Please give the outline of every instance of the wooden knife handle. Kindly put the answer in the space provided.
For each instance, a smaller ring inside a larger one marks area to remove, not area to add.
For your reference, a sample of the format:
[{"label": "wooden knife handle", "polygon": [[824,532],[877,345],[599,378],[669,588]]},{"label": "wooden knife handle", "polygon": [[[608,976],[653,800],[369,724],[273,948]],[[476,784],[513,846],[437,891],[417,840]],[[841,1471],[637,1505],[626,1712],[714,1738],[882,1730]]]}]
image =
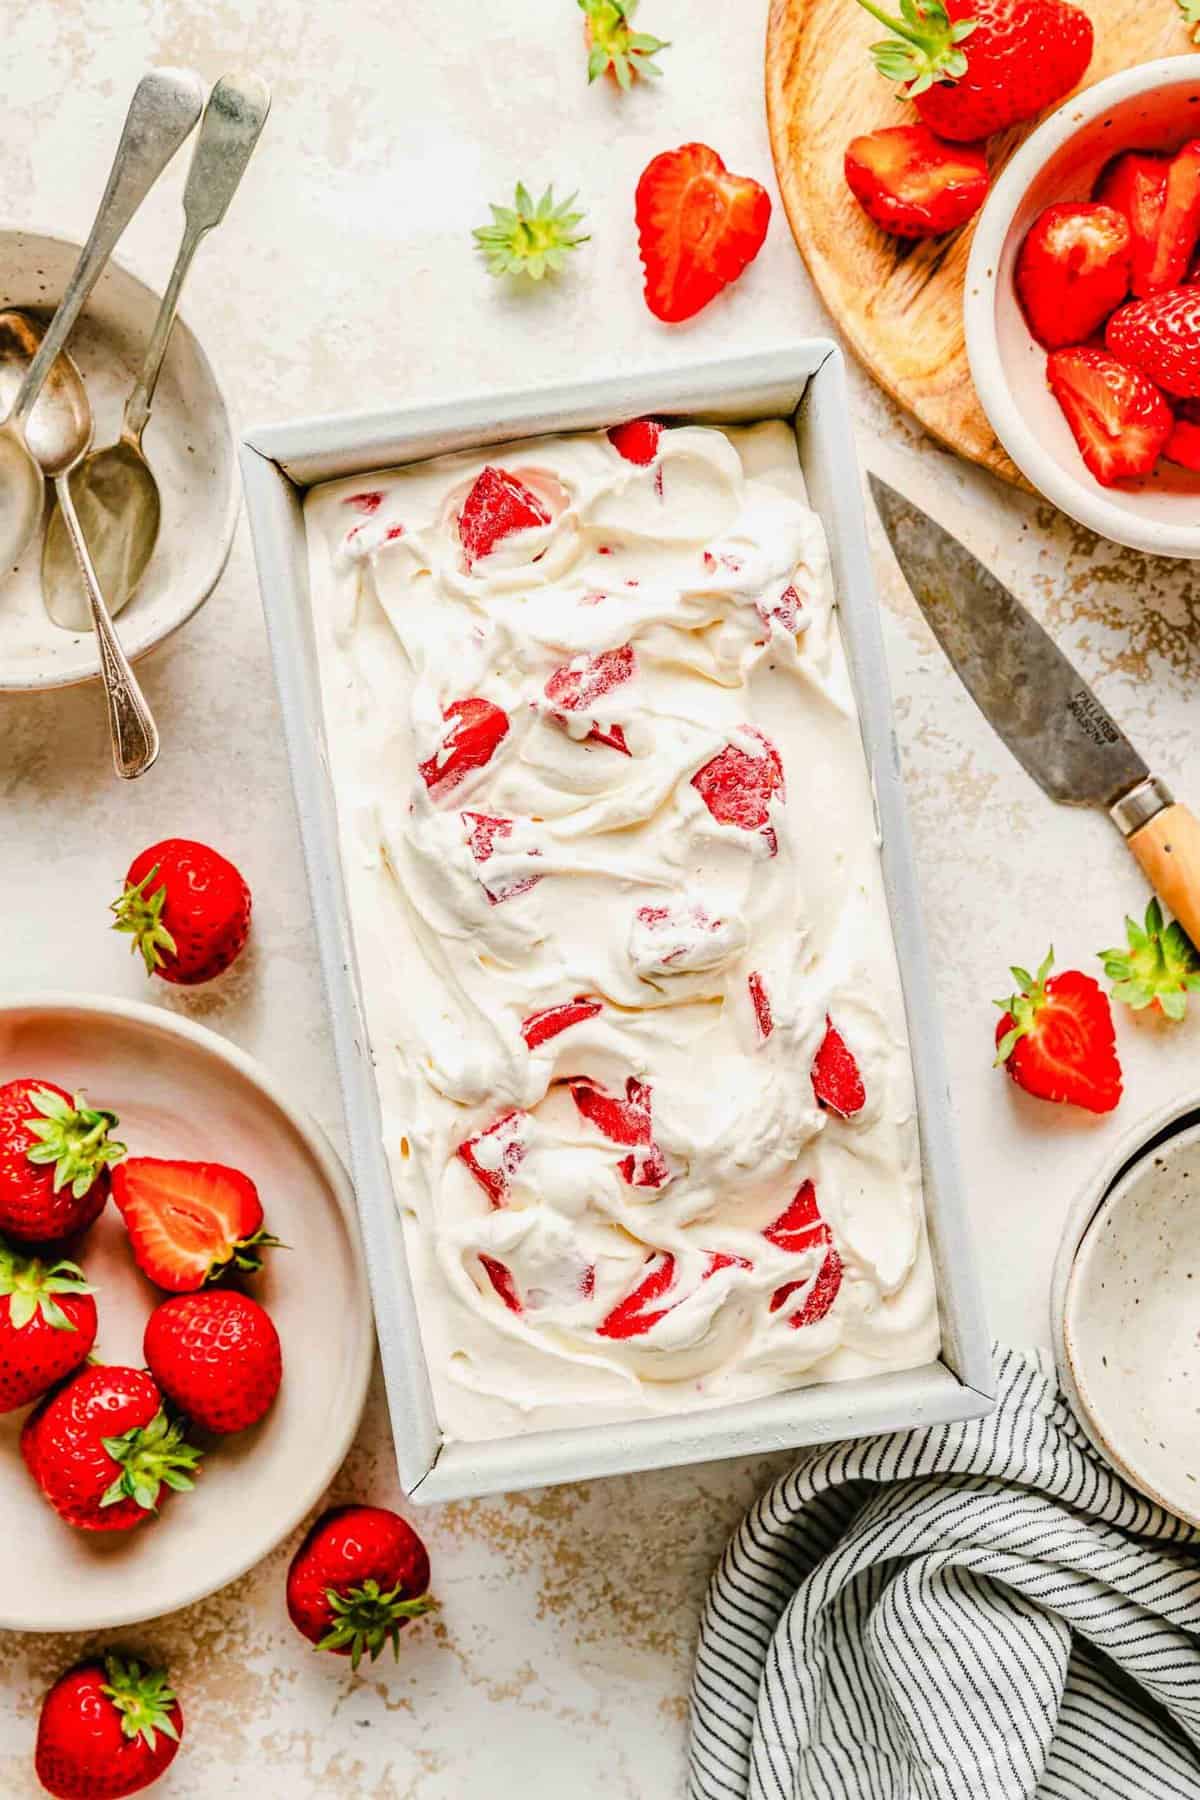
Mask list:
[{"label": "wooden knife handle", "polygon": [[1163,903],[1178,920],[1194,943],[1200,946],[1200,822],[1186,806],[1172,803],[1128,838],[1128,844],[1146,877]]}]

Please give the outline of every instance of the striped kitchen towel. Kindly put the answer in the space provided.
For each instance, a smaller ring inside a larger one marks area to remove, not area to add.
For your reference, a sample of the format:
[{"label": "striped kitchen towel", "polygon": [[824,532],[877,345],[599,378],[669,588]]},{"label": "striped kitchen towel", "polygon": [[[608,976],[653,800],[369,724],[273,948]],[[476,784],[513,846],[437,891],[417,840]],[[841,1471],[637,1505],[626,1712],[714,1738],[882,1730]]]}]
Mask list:
[{"label": "striped kitchen towel", "polygon": [[693,1680],[689,1791],[692,1800],[1134,1800],[1200,1800],[1200,1536],[1126,1486],[1090,1446],[1054,1381],[1050,1359],[997,1349],[997,1409],[987,1419],[814,1448],[751,1510],[725,1552],[706,1601]]}]

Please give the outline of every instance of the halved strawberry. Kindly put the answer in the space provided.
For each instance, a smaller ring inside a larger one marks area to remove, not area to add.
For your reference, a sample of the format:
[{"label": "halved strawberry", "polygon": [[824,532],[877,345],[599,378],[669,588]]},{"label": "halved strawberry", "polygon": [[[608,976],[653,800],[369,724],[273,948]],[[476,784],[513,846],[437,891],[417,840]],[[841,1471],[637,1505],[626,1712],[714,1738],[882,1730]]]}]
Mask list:
[{"label": "halved strawberry", "polygon": [[[845,1273],[842,1260],[834,1244],[831,1230],[820,1214],[815,1187],[811,1180],[805,1180],[782,1215],[763,1231],[764,1238],[782,1250],[796,1255],[824,1246],[826,1253],[814,1279],[810,1282],[808,1297],[788,1321],[796,1329],[816,1322],[827,1314],[837,1297]],[[778,1312],[805,1283],[798,1281],[784,1284],[773,1293],[770,1304],[771,1313]]]},{"label": "halved strawberry", "polygon": [[[477,863],[484,864],[491,858],[497,844],[512,836],[514,821],[510,818],[464,811],[461,815],[472,857]],[[496,905],[531,890],[542,877],[535,875],[505,881],[494,877],[489,881],[479,878],[489,905]]]},{"label": "halved strawberry", "polygon": [[502,709],[478,696],[454,701],[445,710],[443,716],[450,724],[438,753],[419,765],[419,771],[431,794],[439,798],[459,785],[469,773],[486,765],[509,730],[509,718]]},{"label": "halved strawberry", "polygon": [[1134,152],[1118,156],[1106,168],[1095,191],[1095,200],[1121,212],[1129,223],[1132,236],[1131,291],[1139,297],[1150,292],[1151,272],[1155,262],[1159,228],[1165,206],[1169,161],[1166,157]]},{"label": "halved strawberry", "polygon": [[[651,1254],[644,1274],[633,1290],[613,1308],[597,1328],[597,1335],[612,1340],[625,1340],[646,1334],[679,1303],[678,1298],[661,1307],[654,1304],[669,1295],[675,1283],[676,1259],[671,1253]],[[701,1277],[702,1282],[724,1269],[734,1266],[751,1267],[746,1259],[721,1252],[710,1253]]]},{"label": "halved strawberry", "polygon": [[1011,971],[1020,991],[997,1003],[1003,1015],[996,1029],[997,1065],[1005,1064],[1012,1079],[1028,1093],[1053,1102],[1074,1104],[1098,1114],[1114,1110],[1122,1096],[1122,1074],[1116,1051],[1114,1026],[1109,1001],[1096,981],[1076,970],[1052,976],[1053,954],[1051,950],[1035,976],[1016,966]]},{"label": "halved strawberry", "polygon": [[263,1210],[255,1183],[240,1170],[216,1163],[136,1157],[119,1164],[113,1175],[112,1194],[127,1229],[135,1261],[150,1281],[171,1292],[193,1292],[230,1271],[255,1272],[261,1267],[261,1250],[279,1244],[265,1229]]},{"label": "halved strawberry", "polygon": [[1164,201],[1155,238],[1154,253],[1146,272],[1142,295],[1158,293],[1179,285],[1184,281],[1200,237],[1200,140],[1194,140],[1184,146],[1171,161],[1167,171]]},{"label": "halved strawberry", "polygon": [[1045,348],[1054,349],[1084,343],[1129,293],[1133,239],[1125,214],[1107,205],[1088,203],[1050,206],[1039,217],[1024,240],[1016,263],[1015,284],[1032,333]]},{"label": "halved strawberry", "polygon": [[769,996],[762,974],[756,971],[748,975],[748,986],[760,1037],[764,1042],[772,1033],[774,1028],[772,1010]]},{"label": "halved strawberry", "polygon": [[645,298],[650,311],[663,322],[679,322],[695,315],[728,285],[737,280],[762,246],[770,220],[771,202],[766,190],[753,179],[731,174],[718,154],[704,144],[690,143],[654,157],[639,180],[635,202],[640,254],[645,270]]},{"label": "halved strawberry", "polygon": [[856,1060],[827,1014],[825,1034],[811,1068],[811,1081],[818,1104],[846,1119],[855,1116],[866,1105],[866,1092]]},{"label": "halved strawberry", "polygon": [[1085,347],[1054,352],[1047,361],[1047,380],[1069,423],[1086,466],[1103,486],[1150,475],[1171,434],[1174,419],[1160,391],[1142,374],[1106,352]]},{"label": "halved strawberry", "polygon": [[537,495],[507,471],[488,464],[477,478],[465,500],[458,522],[459,534],[469,568],[477,560],[491,553],[500,541],[515,532],[550,522],[550,513]]},{"label": "halved strawberry", "polygon": [[516,1108],[502,1115],[483,1131],[472,1136],[459,1145],[456,1153],[485,1192],[492,1206],[498,1208],[507,1205],[510,1185],[525,1158],[528,1142],[529,1114]]},{"label": "halved strawberry", "polygon": [[571,1095],[581,1115],[596,1127],[610,1142],[634,1148],[638,1153],[623,1159],[618,1165],[621,1176],[630,1186],[654,1188],[664,1185],[671,1173],[665,1157],[653,1140],[652,1121],[652,1091],[650,1085],[630,1076],[626,1083],[626,1096],[623,1100],[587,1078],[579,1078],[569,1083]]},{"label": "halved strawberry", "polygon": [[886,232],[904,239],[923,239],[953,231],[975,215],[986,197],[990,179],[984,145],[956,145],[939,138],[925,125],[903,125],[882,129],[854,138],[845,151],[844,170],[848,186],[870,218]]},{"label": "halved strawberry", "polygon": [[648,466],[655,460],[663,428],[656,420],[646,418],[628,422],[609,429],[607,435],[610,442],[623,458],[639,466]]},{"label": "halved strawberry", "polygon": [[1184,286],[1127,304],[1111,317],[1106,333],[1107,349],[1167,393],[1182,398],[1200,398],[1200,288]]},{"label": "halved strawberry", "polygon": [[570,1002],[565,1002],[533,1013],[522,1023],[521,1034],[531,1052],[571,1027],[596,1016],[603,1010],[601,1001],[586,995],[580,995]]},{"label": "halved strawberry", "polygon": [[768,824],[773,796],[785,794],[783,768],[778,751],[764,735],[752,727],[743,727],[743,734],[756,738],[763,748],[755,754],[739,744],[731,742],[693,776],[691,784],[700,794],[711,815],[717,822],[753,831],[768,827],[764,832],[773,856],[778,848]]}]

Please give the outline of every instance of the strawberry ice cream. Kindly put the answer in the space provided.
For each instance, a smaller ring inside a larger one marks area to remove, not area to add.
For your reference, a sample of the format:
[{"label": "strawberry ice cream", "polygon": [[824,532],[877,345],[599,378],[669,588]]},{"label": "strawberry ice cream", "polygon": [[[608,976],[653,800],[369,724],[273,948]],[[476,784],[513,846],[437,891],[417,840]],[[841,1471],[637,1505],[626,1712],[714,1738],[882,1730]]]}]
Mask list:
[{"label": "strawberry ice cream", "polygon": [[808,1383],[918,1366],[936,1357],[940,1333],[924,1224],[913,1081],[871,797],[818,520],[807,505],[791,429],[775,423],[729,430],[684,426],[527,441],[321,486],[305,501],[324,709],[359,966],[390,1157],[440,1423],[447,1438],[472,1440],[726,1404]]}]

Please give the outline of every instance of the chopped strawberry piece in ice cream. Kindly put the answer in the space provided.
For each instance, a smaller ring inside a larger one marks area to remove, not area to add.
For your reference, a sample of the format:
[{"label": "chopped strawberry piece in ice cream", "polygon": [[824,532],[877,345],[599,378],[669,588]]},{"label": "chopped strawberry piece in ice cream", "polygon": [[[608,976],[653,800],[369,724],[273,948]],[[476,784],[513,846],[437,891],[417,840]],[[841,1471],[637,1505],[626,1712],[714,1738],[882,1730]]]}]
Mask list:
[{"label": "chopped strawberry piece in ice cream", "polygon": [[802,605],[800,596],[794,585],[788,584],[777,597],[761,599],[755,603],[757,612],[769,630],[772,621],[777,621],[787,632],[794,635],[800,628]]},{"label": "chopped strawberry piece in ice cream", "polygon": [[756,971],[748,975],[748,986],[760,1037],[764,1041],[772,1035],[774,1024],[770,999],[762,974]]},{"label": "chopped strawberry piece in ice cream", "polygon": [[830,1310],[840,1289],[844,1271],[840,1256],[833,1244],[832,1231],[820,1215],[815,1187],[809,1179],[801,1185],[786,1211],[762,1233],[770,1243],[791,1254],[801,1254],[809,1250],[824,1247],[826,1254],[812,1282],[794,1281],[781,1286],[772,1296],[770,1306],[771,1313],[779,1311],[794,1293],[808,1285],[808,1297],[788,1321],[794,1329],[817,1322]]},{"label": "chopped strawberry piece in ice cream", "polygon": [[691,785],[699,792],[714,821],[750,831],[762,831],[773,856],[778,847],[774,832],[768,825],[771,803],[775,795],[784,796],[785,788],[782,762],[774,745],[762,733],[745,725],[740,735],[758,741],[762,748],[753,752],[739,743],[731,742],[693,776]]},{"label": "chopped strawberry piece in ice cream", "polygon": [[699,902],[674,906],[644,905],[636,910],[629,940],[629,957],[635,971],[641,978],[697,973],[720,969],[745,948],[746,928],[738,918],[712,917]]},{"label": "chopped strawberry piece in ice cream", "polygon": [[846,1119],[854,1117],[866,1105],[866,1093],[857,1061],[827,1014],[825,1036],[814,1060],[811,1071],[812,1085],[818,1104]]},{"label": "chopped strawberry piece in ice cream", "polygon": [[509,718],[502,709],[479,696],[453,701],[445,710],[443,716],[449,724],[438,753],[419,765],[419,771],[431,794],[438,798],[456,788],[469,773],[486,765],[509,730]]},{"label": "chopped strawberry piece in ice cream", "polygon": [[347,497],[343,500],[342,504],[364,515],[369,516],[377,512],[383,501],[383,493],[379,491],[364,491]]},{"label": "chopped strawberry piece in ice cream", "polygon": [[506,1307],[515,1314],[521,1314],[523,1309],[512,1272],[507,1266],[486,1254],[480,1253],[479,1260],[492,1286]]},{"label": "chopped strawberry piece in ice cream", "polygon": [[[496,844],[512,836],[514,821],[510,818],[464,811],[461,815],[467,834],[467,842],[474,860],[482,865],[493,856]],[[534,875],[514,879],[486,881],[480,878],[489,904],[496,905],[532,889],[541,877]]]},{"label": "chopped strawberry piece in ice cream", "polygon": [[511,1182],[524,1160],[528,1143],[529,1114],[515,1109],[502,1115],[483,1131],[465,1140],[455,1152],[485,1192],[494,1208],[506,1206]]},{"label": "chopped strawberry piece in ice cream", "polygon": [[466,498],[458,522],[459,534],[469,568],[477,560],[490,554],[500,541],[518,531],[550,523],[550,513],[539,497],[507,471],[488,464],[477,478]]},{"label": "chopped strawberry piece in ice cream", "polygon": [[[555,670],[546,683],[545,694],[556,710],[556,716],[585,711],[602,697],[634,676],[638,667],[632,643],[590,656],[581,656]],[[630,753],[623,728],[617,723],[606,728],[594,720],[587,735],[588,740],[605,744],[629,757]]]},{"label": "chopped strawberry piece in ice cream", "polygon": [[599,1015],[603,1009],[601,1001],[581,994],[572,1000],[536,1012],[525,1019],[520,1033],[531,1052],[571,1027]]},{"label": "chopped strawberry piece in ice cream", "polygon": [[662,427],[657,421],[650,419],[640,419],[612,428],[607,433],[610,442],[623,458],[637,465],[644,466],[651,464],[657,456]]},{"label": "chopped strawberry piece in ice cream", "polygon": [[[811,1284],[805,1301],[791,1316],[788,1322],[794,1330],[816,1323],[830,1311],[839,1293],[844,1273],[842,1261],[836,1249],[830,1248],[815,1278]],[[792,1282],[778,1289],[772,1297],[770,1308],[772,1313],[779,1311],[795,1292],[806,1285],[802,1282]]]},{"label": "chopped strawberry piece in ice cream", "polygon": [[626,1083],[626,1097],[622,1099],[610,1093],[599,1084],[585,1078],[579,1078],[569,1084],[572,1097],[580,1114],[597,1128],[609,1141],[634,1148],[636,1153],[618,1163],[620,1175],[630,1186],[656,1188],[665,1184],[671,1173],[665,1157],[652,1138],[652,1091],[649,1085],[632,1076]]},{"label": "chopped strawberry piece in ice cream", "polygon": [[[645,1273],[632,1291],[614,1307],[597,1328],[599,1336],[617,1341],[645,1335],[686,1296],[680,1295],[664,1306],[656,1307],[654,1303],[669,1295],[675,1283],[676,1259],[671,1253],[659,1253],[648,1260]],[[711,1253],[701,1276],[702,1283],[724,1269],[735,1266],[748,1268],[752,1266],[746,1259],[725,1253]]]}]

